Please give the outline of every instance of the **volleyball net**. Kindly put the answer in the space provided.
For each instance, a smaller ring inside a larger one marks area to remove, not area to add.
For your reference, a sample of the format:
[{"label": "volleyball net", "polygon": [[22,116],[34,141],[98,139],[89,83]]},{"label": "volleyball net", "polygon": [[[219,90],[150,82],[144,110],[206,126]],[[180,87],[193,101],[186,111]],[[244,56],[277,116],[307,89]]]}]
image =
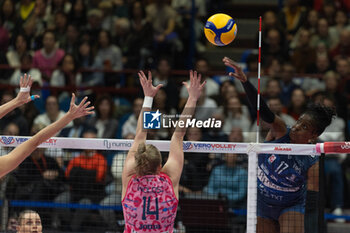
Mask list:
[{"label": "volleyball net", "polygon": [[[11,222],[17,213],[25,209],[36,210],[41,216],[45,231],[78,232],[105,232],[109,230],[115,232],[122,231],[124,222],[121,203],[121,178],[122,168],[126,154],[134,140],[110,139],[64,138],[53,137],[41,144],[38,149],[15,170],[2,179],[0,188],[1,206],[1,231],[11,227]],[[328,154],[350,153],[350,142],[333,142],[319,143],[315,145],[293,144],[209,142],[196,142],[186,141],[182,143],[185,156],[185,162],[180,184],[180,199],[175,228],[175,232],[242,232],[255,233],[257,221],[257,198],[258,154],[282,154],[292,156],[317,156]],[[11,149],[26,141],[30,137],[6,136],[0,136],[1,155],[7,154]],[[319,226],[323,226],[324,210],[322,206],[325,201],[320,194],[319,211],[318,217],[311,223],[306,216],[302,227],[317,229],[311,232],[322,232]],[[154,144],[162,153],[163,163],[166,162],[170,141],[150,140],[146,143]],[[148,208],[144,208],[146,215],[156,215],[156,211]],[[323,180],[318,172],[311,175],[320,180],[322,186]],[[275,168],[282,172],[288,167],[281,165]],[[326,218],[338,218],[338,216],[326,215]],[[346,220],[350,220],[350,216],[339,216]],[[152,229],[143,229],[147,232],[152,232]],[[268,161],[274,162],[273,155]],[[322,191],[323,187],[317,187]]]}]

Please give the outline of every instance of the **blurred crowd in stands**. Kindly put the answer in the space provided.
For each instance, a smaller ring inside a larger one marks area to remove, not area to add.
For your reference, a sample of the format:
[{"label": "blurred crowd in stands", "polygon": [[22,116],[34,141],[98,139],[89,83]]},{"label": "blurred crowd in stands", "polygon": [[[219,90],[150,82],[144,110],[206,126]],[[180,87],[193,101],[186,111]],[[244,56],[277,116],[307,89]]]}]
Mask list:
[{"label": "blurred crowd in stands", "polygon": [[[24,73],[30,74],[34,80],[33,93],[41,95],[40,99],[12,112],[0,120],[0,135],[31,135],[62,116],[67,111],[72,90],[76,91],[79,97],[87,95],[91,98],[96,109],[96,116],[76,120],[56,136],[66,137],[105,138],[132,139],[135,134],[137,119],[144,99],[137,92],[122,96],[104,91],[94,92],[95,87],[140,88],[135,74],[129,74],[125,69],[152,69],[154,85],[160,84],[164,85],[155,98],[153,108],[164,114],[174,114],[180,112],[186,101],[186,91],[180,84],[189,77],[182,75],[174,75],[174,70],[187,69],[192,62],[195,70],[202,74],[207,83],[205,91],[199,101],[195,118],[203,120],[213,117],[224,122],[221,129],[189,129],[186,138],[192,141],[255,142],[256,113],[249,110],[240,83],[228,77],[223,71],[216,73],[211,69],[210,58],[204,58],[207,45],[202,30],[210,8],[216,6],[214,1],[196,0],[193,22],[191,27],[191,1],[179,0],[69,0],[0,0],[0,83],[1,105],[14,98],[20,76]],[[262,93],[272,111],[283,118],[288,126],[292,126],[311,101],[334,107],[337,111],[338,116],[320,137],[319,141],[340,141],[349,140],[350,60],[350,4],[348,0],[326,1],[315,0],[311,1],[285,0],[283,8],[276,12],[268,11],[263,14],[262,43]],[[63,203],[77,202],[82,203],[120,204],[121,175],[124,153],[115,155],[108,152],[48,150],[38,149],[10,176],[8,190],[10,198],[29,200],[44,200]],[[186,153],[184,170],[180,190],[184,193],[197,193],[202,191],[210,195],[223,195],[227,197],[232,208],[243,207],[246,194],[246,162],[243,155],[228,154],[223,157],[216,154]],[[330,187],[326,191],[329,209],[336,214],[341,214],[344,206],[350,207],[350,199],[346,198],[350,192],[350,159],[345,155],[337,155],[325,159],[325,178]],[[50,213],[52,227],[59,228],[65,220],[72,230],[80,230],[88,211],[62,212]],[[255,49],[246,49],[240,61],[253,84],[257,85],[258,56]],[[100,215],[111,229],[117,224],[113,211],[101,210]],[[149,139],[169,140],[172,129],[149,132]],[[190,47],[191,28],[196,36],[193,43],[196,58],[192,61],[187,58]],[[264,140],[266,128],[262,122],[260,142]]]}]

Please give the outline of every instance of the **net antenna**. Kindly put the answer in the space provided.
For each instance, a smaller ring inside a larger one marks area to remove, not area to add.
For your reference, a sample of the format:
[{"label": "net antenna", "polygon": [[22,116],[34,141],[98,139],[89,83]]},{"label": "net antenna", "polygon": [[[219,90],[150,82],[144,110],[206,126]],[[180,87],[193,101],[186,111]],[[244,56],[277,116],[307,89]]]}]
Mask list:
[{"label": "net antenna", "polygon": [[262,35],[261,31],[262,23],[262,18],[260,15],[259,20],[259,36],[258,53],[258,87],[257,104],[257,126],[256,139],[256,143],[259,143],[260,129],[259,130],[260,122],[259,124],[260,118],[260,86],[261,68],[261,45]]},{"label": "net antenna", "polygon": [[257,106],[257,122],[256,141],[256,145],[251,145],[252,149],[248,149],[248,179],[247,202],[247,233],[256,233],[257,217],[257,175],[258,157],[258,153],[255,151],[259,151],[260,123],[260,93],[261,59],[261,38],[262,34],[261,33],[262,18],[260,15],[259,20],[259,39],[258,62],[258,83]]}]

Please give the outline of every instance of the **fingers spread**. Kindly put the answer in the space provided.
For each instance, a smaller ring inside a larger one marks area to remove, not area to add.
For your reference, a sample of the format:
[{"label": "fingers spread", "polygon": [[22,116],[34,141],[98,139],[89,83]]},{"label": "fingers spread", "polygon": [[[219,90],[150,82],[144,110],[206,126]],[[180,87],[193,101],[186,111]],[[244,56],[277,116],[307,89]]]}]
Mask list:
[{"label": "fingers spread", "polygon": [[78,108],[80,108],[84,105],[87,100],[87,97],[84,97],[84,98],[80,103],[78,106]]},{"label": "fingers spread", "polygon": [[74,105],[75,103],[75,95],[76,94],[72,93],[71,103],[69,104]]},{"label": "fingers spread", "polygon": [[148,81],[152,83],[152,75],[151,71],[148,71]]}]

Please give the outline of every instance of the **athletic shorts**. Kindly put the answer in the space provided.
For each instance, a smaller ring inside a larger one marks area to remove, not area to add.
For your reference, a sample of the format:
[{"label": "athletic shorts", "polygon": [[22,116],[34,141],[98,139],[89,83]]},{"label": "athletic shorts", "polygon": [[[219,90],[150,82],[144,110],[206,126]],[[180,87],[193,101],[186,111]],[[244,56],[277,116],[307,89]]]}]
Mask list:
[{"label": "athletic shorts", "polygon": [[257,216],[259,217],[266,218],[278,221],[280,216],[285,213],[290,211],[294,212],[298,212],[304,214],[305,212],[305,204],[303,203],[297,203],[294,205],[288,207],[284,206],[282,206],[270,205],[266,203],[258,198],[257,209]]}]

